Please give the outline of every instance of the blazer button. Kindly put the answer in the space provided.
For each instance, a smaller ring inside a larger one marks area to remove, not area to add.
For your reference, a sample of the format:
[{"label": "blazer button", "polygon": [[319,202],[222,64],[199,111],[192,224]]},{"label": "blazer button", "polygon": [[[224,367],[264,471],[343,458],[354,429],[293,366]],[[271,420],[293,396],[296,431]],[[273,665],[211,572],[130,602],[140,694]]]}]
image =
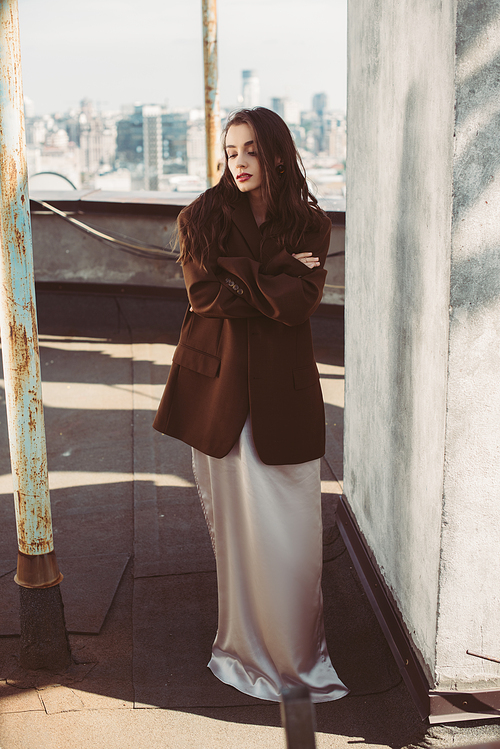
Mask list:
[{"label": "blazer button", "polygon": [[240,288],[238,288],[237,292],[240,296],[241,295],[243,294],[243,290]]}]

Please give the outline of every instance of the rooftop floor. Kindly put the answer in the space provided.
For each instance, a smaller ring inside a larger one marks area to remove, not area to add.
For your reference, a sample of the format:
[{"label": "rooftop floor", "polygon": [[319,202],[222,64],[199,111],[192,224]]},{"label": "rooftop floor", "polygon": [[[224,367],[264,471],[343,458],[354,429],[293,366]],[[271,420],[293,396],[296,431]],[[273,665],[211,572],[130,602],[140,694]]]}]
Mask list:
[{"label": "rooftop floor", "polygon": [[[206,667],[216,628],[216,574],[210,543],[191,472],[190,447],[155,432],[150,425],[167,376],[185,304],[179,301],[46,294],[39,297],[40,343],[55,547],[64,580],[61,585],[75,666],[59,675],[22,671],[18,664],[18,589],[12,578],[17,551],[5,411],[1,412],[0,439],[0,598],[3,602],[0,629],[0,746],[4,749],[101,749],[135,749],[141,746],[183,749],[248,748],[281,749],[285,746],[278,705],[248,697],[219,682]],[[326,634],[332,661],[352,693],[339,701],[317,705],[317,746],[324,749],[361,743],[368,747],[405,747],[423,742],[428,729],[416,712],[335,525],[335,507],[342,490],[343,342],[341,318],[313,318],[316,352],[326,402],[328,447],[322,466],[324,518],[324,589]]]}]

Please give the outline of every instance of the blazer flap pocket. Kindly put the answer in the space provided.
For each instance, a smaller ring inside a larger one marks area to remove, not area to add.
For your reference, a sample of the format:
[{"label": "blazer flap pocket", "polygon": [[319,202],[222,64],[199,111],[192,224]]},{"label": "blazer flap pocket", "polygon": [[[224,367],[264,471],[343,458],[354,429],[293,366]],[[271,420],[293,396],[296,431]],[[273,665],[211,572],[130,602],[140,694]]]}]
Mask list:
[{"label": "blazer flap pocket", "polygon": [[209,377],[216,377],[219,371],[220,363],[220,358],[199,350],[187,346],[183,344],[179,344],[174,353],[172,362],[191,370]]},{"label": "blazer flap pocket", "polygon": [[319,374],[315,363],[314,363],[305,367],[298,368],[293,370],[294,385],[295,389],[301,389],[315,385],[319,379]]}]

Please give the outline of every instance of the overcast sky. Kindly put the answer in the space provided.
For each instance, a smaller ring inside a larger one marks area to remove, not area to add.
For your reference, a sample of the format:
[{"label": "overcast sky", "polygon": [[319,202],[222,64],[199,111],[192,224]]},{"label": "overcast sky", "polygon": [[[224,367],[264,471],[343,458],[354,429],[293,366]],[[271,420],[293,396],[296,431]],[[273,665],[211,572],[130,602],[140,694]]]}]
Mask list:
[{"label": "overcast sky", "polygon": [[[24,94],[34,102],[37,114],[64,111],[88,96],[104,110],[133,102],[168,104],[172,108],[202,107],[203,103],[201,0],[47,0],[18,0],[19,5]],[[241,70],[256,69],[260,79],[262,105],[269,106],[271,96],[288,96],[309,109],[313,93],[327,92],[331,108],[345,109],[346,85],[346,0],[218,0],[218,40],[221,105],[229,107],[237,104],[241,88]]]}]

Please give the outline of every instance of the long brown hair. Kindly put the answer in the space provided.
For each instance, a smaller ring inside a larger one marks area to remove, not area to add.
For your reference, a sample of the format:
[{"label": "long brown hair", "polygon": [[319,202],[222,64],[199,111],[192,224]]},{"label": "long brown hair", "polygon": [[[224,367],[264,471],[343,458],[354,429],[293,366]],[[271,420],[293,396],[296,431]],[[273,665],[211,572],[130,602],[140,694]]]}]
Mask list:
[{"label": "long brown hair", "polygon": [[[262,107],[238,110],[229,116],[222,135],[225,163],[225,167],[219,183],[214,187],[207,190],[181,212],[179,224],[180,263],[193,259],[204,265],[211,245],[216,244],[221,252],[225,254],[224,244],[230,230],[232,212],[241,194],[229,169],[226,148],[226,138],[229,128],[233,125],[247,124],[252,128],[258,156],[262,171],[262,194],[266,204],[266,234],[276,239],[280,247],[293,251],[297,248],[305,232],[319,229],[323,212],[319,207],[316,199],[309,191],[302,162],[288,127],[277,113]],[[283,173],[279,174],[276,166],[278,160],[283,166]]]}]

